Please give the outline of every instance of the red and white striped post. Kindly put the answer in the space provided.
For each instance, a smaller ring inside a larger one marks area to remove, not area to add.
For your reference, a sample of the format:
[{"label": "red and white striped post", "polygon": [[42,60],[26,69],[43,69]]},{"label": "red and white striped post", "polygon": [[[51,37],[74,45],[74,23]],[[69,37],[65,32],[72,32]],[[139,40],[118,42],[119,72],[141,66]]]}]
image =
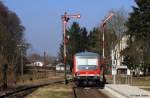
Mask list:
[{"label": "red and white striped post", "polygon": [[63,16],[62,14],[63,28],[63,34],[64,48],[64,52],[63,50],[64,54],[64,70],[65,70],[64,74],[65,84],[67,84],[66,71],[66,44],[67,46],[66,42],[67,44],[66,33],[67,22],[68,22],[70,18],[80,18],[80,14],[74,15],[67,15],[66,11]]}]

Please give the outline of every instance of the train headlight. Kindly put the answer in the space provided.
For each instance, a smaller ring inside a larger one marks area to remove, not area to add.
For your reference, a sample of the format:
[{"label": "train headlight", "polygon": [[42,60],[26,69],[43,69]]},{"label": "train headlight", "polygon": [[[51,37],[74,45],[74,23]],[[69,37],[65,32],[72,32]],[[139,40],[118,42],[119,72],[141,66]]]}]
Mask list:
[{"label": "train headlight", "polygon": [[77,76],[78,79],[80,79],[80,76]]},{"label": "train headlight", "polygon": [[98,79],[98,76],[96,76],[96,79]]},{"label": "train headlight", "polygon": [[94,79],[97,79],[99,77],[95,76],[94,75]]}]

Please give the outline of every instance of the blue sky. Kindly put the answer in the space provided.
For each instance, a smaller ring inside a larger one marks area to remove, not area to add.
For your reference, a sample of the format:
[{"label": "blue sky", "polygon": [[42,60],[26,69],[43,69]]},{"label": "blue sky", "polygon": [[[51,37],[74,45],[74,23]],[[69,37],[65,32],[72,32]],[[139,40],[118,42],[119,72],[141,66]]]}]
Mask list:
[{"label": "blue sky", "polygon": [[85,27],[89,30],[91,30],[94,26],[98,26],[103,18],[107,15],[110,10],[115,9],[124,8],[126,11],[131,12],[132,10],[132,6],[136,4],[135,3],[134,0],[1,0],[10,10],[14,11],[18,15],[26,29],[25,32],[25,37],[28,42],[33,46],[29,49],[29,52],[34,52],[41,54],[45,51],[49,54],[55,56],[56,56],[59,50],[59,44],[61,43],[62,39],[62,29],[61,16],[65,11],[69,14],[75,14],[79,13],[81,14],[81,18],[77,20],[71,19],[73,20],[69,21],[69,25],[74,21],[76,21],[80,23],[80,25]]}]

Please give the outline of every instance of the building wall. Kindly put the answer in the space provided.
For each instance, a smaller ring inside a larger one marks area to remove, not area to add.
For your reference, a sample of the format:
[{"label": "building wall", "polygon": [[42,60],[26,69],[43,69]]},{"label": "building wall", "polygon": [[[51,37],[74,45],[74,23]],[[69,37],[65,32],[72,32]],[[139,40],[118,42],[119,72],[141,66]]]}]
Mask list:
[{"label": "building wall", "polygon": [[[121,57],[121,51],[127,47],[127,44],[128,36],[124,36],[120,39],[122,40],[120,40],[116,43],[114,47],[111,51],[111,53],[112,65],[115,65],[117,67],[122,66],[123,59],[124,59],[122,55]],[[113,63],[114,62],[116,63]]]}]

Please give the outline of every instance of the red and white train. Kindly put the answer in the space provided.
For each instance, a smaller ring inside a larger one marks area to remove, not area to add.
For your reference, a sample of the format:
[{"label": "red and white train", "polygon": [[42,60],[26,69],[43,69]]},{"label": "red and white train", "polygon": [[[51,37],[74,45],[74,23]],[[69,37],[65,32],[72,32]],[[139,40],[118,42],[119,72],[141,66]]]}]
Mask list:
[{"label": "red and white train", "polygon": [[80,85],[89,84],[89,85],[95,83],[93,84],[103,85],[103,83],[100,78],[101,74],[101,70],[100,66],[101,66],[100,62],[100,58],[99,54],[91,52],[78,52],[80,53],[76,53],[74,56],[74,61],[73,70],[74,78],[76,85]]}]

